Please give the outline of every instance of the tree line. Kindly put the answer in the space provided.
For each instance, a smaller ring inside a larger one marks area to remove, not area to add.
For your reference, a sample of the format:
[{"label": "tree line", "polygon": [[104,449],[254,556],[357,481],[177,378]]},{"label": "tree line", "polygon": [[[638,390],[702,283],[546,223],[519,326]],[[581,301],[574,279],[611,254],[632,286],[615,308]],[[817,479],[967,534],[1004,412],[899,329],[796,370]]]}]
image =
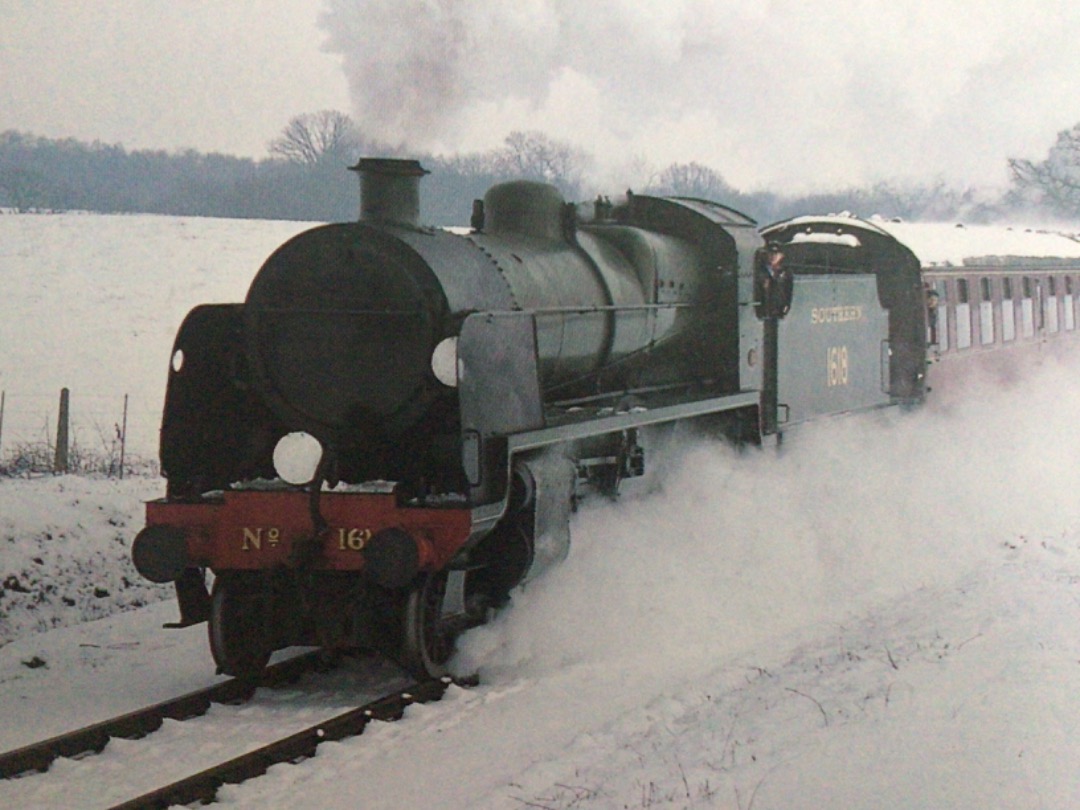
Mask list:
[{"label": "tree line", "polygon": [[[358,209],[358,182],[346,169],[362,156],[416,156],[432,174],[424,181],[421,216],[423,221],[438,224],[467,224],[472,202],[498,181],[521,177],[553,183],[571,200],[589,199],[598,192],[589,186],[595,159],[581,148],[534,130],[509,133],[499,148],[454,156],[422,155],[368,138],[349,116],[335,110],[296,115],[269,144],[269,158],[258,160],[197,151],[127,150],[123,146],[41,137],[16,131],[0,132],[0,207],[19,211],[60,210],[323,221],[354,220]],[[1044,161],[1010,158],[1011,187],[997,199],[979,199],[972,191],[953,188],[941,180],[907,187],[889,183],[802,196],[770,192],[745,193],[728,184],[719,171],[697,162],[675,163],[654,172],[638,165],[638,174],[647,178],[637,192],[689,196],[715,200],[739,209],[763,224],[799,214],[848,211],[906,219],[988,221],[1030,210],[1070,218],[1080,216],[1080,124],[1060,133]]]}]

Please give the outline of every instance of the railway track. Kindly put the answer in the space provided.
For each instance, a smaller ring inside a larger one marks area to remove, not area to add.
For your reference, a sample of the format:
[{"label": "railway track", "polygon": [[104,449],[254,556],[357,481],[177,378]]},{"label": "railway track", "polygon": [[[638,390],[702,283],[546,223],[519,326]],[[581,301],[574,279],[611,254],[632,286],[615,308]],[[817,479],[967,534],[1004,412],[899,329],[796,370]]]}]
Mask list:
[{"label": "railway track", "polygon": [[[355,665],[283,690],[317,667],[318,658],[312,653],[273,665],[256,685],[235,679],[159,704],[0,755],[0,805],[14,807],[64,807],[161,808],[198,802],[212,802],[222,784],[237,784],[260,775],[274,764],[300,761],[313,755],[322,742],[339,740],[361,734],[369,721],[399,719],[408,705],[440,699],[451,679],[407,683],[399,673],[388,679],[373,665],[358,673]],[[304,690],[336,695],[336,706],[317,705]],[[373,676],[382,686],[358,691],[352,679]],[[256,687],[275,687],[276,691],[246,703]],[[146,740],[139,739],[160,730],[168,718],[180,722]],[[322,711],[318,721],[302,728],[305,716]],[[110,784],[104,795],[95,796],[92,785]],[[110,740],[138,740],[121,744],[104,751]],[[246,723],[249,731],[234,733],[233,729]],[[215,703],[232,704],[209,712]],[[363,705],[349,705],[348,694]],[[194,723],[182,722],[210,714]],[[191,757],[190,750],[200,751],[200,756]],[[253,727],[250,715],[259,715]],[[87,755],[105,751],[100,757]]]},{"label": "railway track", "polygon": [[218,789],[225,784],[237,784],[261,775],[273,765],[286,762],[295,762],[312,756],[320,743],[340,740],[361,734],[368,723],[374,720],[388,721],[400,719],[408,705],[440,700],[452,679],[421,681],[401,691],[340,714],[292,735],[133,799],[113,806],[110,810],[153,810],[199,802],[206,804],[214,800]]},{"label": "railway track", "polygon": [[36,771],[46,771],[56,759],[74,757],[103,750],[111,739],[135,739],[143,737],[159,729],[167,718],[182,721],[205,714],[213,703],[235,703],[246,699],[259,686],[271,688],[294,682],[305,674],[314,670],[318,661],[316,653],[307,653],[267,667],[261,679],[256,683],[236,678],[104,721],[0,754],[0,778],[6,779]]}]

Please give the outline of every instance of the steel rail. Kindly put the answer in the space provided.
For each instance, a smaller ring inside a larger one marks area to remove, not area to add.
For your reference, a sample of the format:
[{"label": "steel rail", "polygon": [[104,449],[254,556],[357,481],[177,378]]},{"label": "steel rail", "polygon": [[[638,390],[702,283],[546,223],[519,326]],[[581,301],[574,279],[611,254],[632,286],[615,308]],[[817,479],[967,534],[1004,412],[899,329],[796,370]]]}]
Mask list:
[{"label": "steel rail", "polygon": [[374,720],[391,721],[400,719],[409,705],[439,700],[453,680],[448,678],[418,682],[402,690],[336,716],[309,728],[186,778],[114,806],[109,810],[159,810],[178,805],[187,805],[199,802],[206,804],[213,802],[220,787],[226,784],[237,784],[262,775],[275,764],[298,761],[312,757],[321,742],[336,741],[362,734],[368,723]]},{"label": "steel rail", "polygon": [[182,721],[205,714],[213,703],[233,703],[247,700],[256,687],[274,687],[293,682],[303,675],[314,670],[318,662],[318,653],[311,652],[269,666],[258,680],[234,678],[203,689],[7,752],[0,753],[0,778],[10,778],[33,771],[45,772],[57,758],[77,756],[89,752],[101,752],[112,738],[134,739],[148,735],[161,727],[165,719]]}]

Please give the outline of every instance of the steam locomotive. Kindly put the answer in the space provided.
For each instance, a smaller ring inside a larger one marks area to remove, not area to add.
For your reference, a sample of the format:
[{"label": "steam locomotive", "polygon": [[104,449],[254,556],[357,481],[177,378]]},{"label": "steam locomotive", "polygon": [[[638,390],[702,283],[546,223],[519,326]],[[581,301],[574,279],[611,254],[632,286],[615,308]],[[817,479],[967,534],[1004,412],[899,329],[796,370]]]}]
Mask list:
[{"label": "steam locomotive", "polygon": [[456,233],[419,224],[420,164],[414,160],[360,160],[360,221],[315,227],[280,246],[260,268],[243,303],[199,306],[187,315],[174,342],[159,450],[168,493],[146,507],[146,525],[132,544],[135,566],[150,581],[175,583],[182,627],[208,620],[210,648],[220,672],[247,677],[261,671],[273,651],[291,645],[382,649],[419,674],[443,674],[457,636],[507,600],[509,592],[566,556],[570,514],[578,498],[592,491],[614,496],[623,480],[644,473],[643,430],[690,424],[742,443],[774,444],[788,427],[820,416],[922,402],[932,327],[922,269],[914,253],[886,230],[859,219],[796,219],[759,232],[752,219],[721,204],[695,199],[627,194],[625,201],[570,204],[548,185],[520,180],[495,186],[475,205],[470,230]]}]

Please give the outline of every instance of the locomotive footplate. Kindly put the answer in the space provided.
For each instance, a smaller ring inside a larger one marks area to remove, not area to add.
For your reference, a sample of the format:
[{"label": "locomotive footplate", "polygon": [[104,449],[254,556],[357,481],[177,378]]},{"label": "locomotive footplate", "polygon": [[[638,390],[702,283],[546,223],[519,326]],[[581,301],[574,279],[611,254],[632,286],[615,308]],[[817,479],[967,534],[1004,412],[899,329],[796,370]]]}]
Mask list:
[{"label": "locomotive footplate", "polygon": [[381,584],[393,586],[407,583],[416,573],[444,568],[466,542],[472,531],[472,512],[466,507],[403,507],[394,493],[319,493],[318,510],[325,525],[316,529],[312,516],[311,494],[300,490],[280,491],[237,490],[193,502],[153,501],[146,503],[147,527],[137,536],[132,550],[138,570],[150,580],[162,582],[178,580],[188,568],[209,568],[216,571],[307,567],[319,571],[366,571]]}]

